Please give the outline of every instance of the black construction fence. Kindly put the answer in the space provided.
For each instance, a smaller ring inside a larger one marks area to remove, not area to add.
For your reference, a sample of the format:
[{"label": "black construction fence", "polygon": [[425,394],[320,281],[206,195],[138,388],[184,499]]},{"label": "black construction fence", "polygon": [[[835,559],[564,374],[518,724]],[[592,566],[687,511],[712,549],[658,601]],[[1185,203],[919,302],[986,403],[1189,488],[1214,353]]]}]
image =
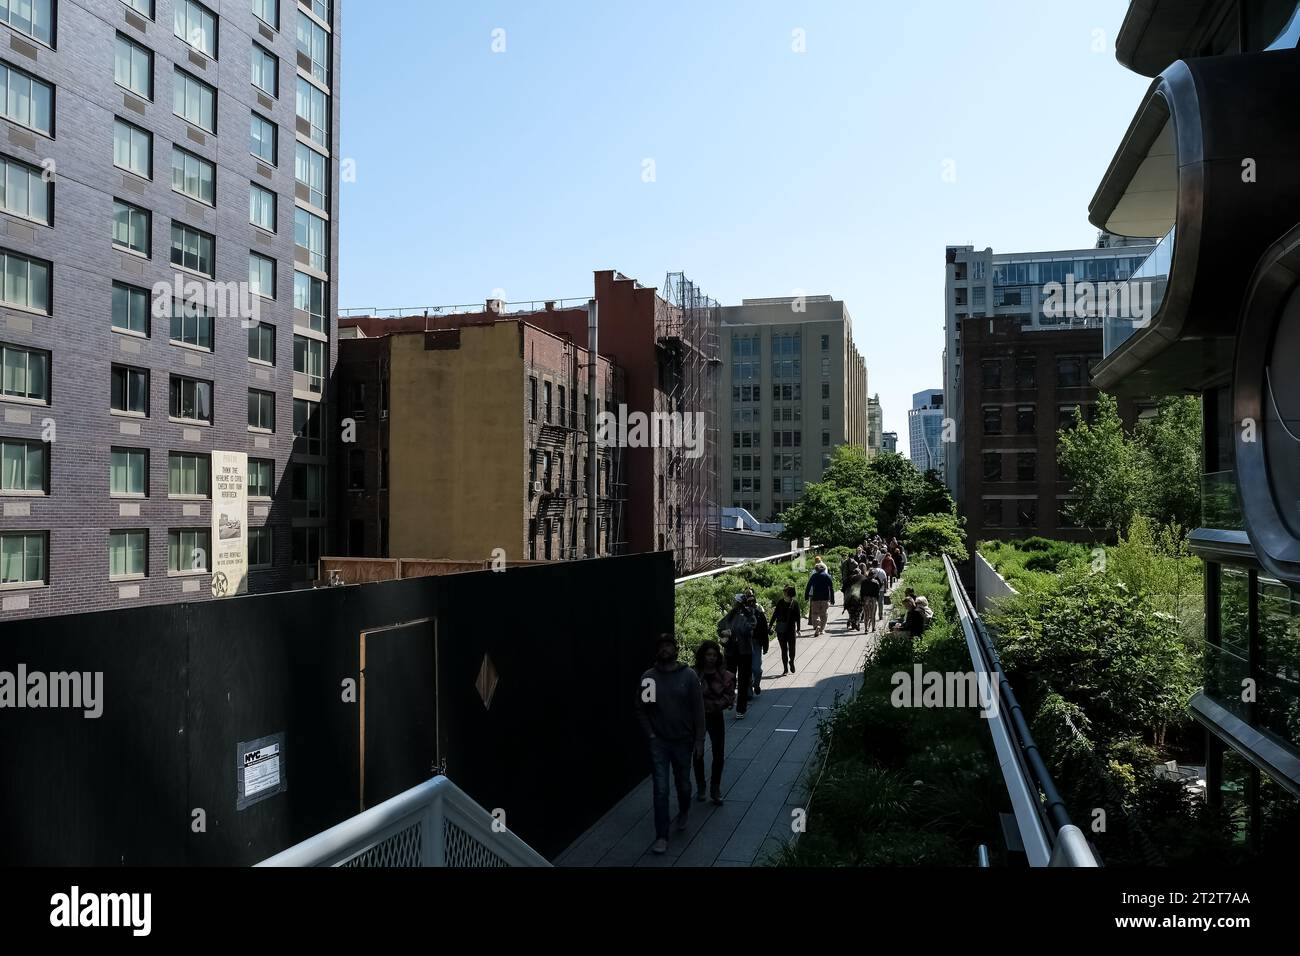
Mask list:
[{"label": "black construction fence", "polygon": [[670,553],[658,553],[550,565],[0,623],[0,863],[11,865],[251,865],[429,778],[440,768],[485,808],[504,810],[506,825],[545,856],[554,857],[648,773],[648,755],[634,718],[640,675],[652,660],[655,635],[673,627],[673,567]]}]

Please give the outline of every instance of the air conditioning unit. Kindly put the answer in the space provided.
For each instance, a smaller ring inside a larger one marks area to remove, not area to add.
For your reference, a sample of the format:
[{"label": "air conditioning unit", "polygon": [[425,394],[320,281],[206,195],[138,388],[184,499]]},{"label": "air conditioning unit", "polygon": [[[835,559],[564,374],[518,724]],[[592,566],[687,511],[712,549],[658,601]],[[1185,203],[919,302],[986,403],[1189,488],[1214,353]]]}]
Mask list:
[{"label": "air conditioning unit", "polygon": [[380,413],[380,420],[387,420],[389,416],[389,410],[382,410]]},{"label": "air conditioning unit", "polygon": [[533,482],[533,490],[534,494],[540,494],[543,492],[544,488],[543,482],[539,480]]}]

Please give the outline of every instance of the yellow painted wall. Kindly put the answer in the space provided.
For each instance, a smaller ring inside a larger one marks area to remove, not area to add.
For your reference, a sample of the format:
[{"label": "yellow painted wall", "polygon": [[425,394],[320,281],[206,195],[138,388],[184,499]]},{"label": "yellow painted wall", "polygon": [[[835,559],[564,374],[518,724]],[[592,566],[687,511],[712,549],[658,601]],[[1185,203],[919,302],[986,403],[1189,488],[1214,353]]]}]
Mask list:
[{"label": "yellow painted wall", "polygon": [[523,367],[519,326],[512,322],[462,328],[459,350],[425,350],[423,334],[394,334],[391,344],[389,521],[390,554],[403,557],[487,560],[500,547],[510,561],[521,559],[526,537]]}]

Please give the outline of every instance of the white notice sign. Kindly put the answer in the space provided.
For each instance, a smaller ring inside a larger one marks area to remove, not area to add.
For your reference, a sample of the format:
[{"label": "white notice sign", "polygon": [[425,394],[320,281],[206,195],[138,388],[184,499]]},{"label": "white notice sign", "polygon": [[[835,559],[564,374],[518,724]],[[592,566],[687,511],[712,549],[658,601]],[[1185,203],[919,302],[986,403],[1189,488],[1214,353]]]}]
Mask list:
[{"label": "white notice sign", "polygon": [[214,451],[212,457],[213,506],[212,511],[212,592],[214,597],[221,598],[248,593],[248,552],[247,457],[246,453]]},{"label": "white notice sign", "polygon": [[278,744],[272,744],[255,751],[244,754],[244,797],[246,798],[265,790],[278,787],[280,783],[280,749]]}]

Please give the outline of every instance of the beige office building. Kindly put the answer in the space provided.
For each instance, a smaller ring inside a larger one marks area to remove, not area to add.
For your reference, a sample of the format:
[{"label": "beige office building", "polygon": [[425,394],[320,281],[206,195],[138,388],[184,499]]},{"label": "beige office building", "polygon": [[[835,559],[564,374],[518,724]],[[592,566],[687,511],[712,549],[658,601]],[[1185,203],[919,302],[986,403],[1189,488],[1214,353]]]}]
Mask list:
[{"label": "beige office building", "polygon": [[834,448],[845,443],[868,447],[868,400],[866,363],[854,345],[851,318],[843,302],[827,296],[750,299],[722,310],[722,376],[720,430],[724,437],[720,472],[723,503],[749,510],[759,521],[772,520],[801,496],[805,484],[819,480]]}]

